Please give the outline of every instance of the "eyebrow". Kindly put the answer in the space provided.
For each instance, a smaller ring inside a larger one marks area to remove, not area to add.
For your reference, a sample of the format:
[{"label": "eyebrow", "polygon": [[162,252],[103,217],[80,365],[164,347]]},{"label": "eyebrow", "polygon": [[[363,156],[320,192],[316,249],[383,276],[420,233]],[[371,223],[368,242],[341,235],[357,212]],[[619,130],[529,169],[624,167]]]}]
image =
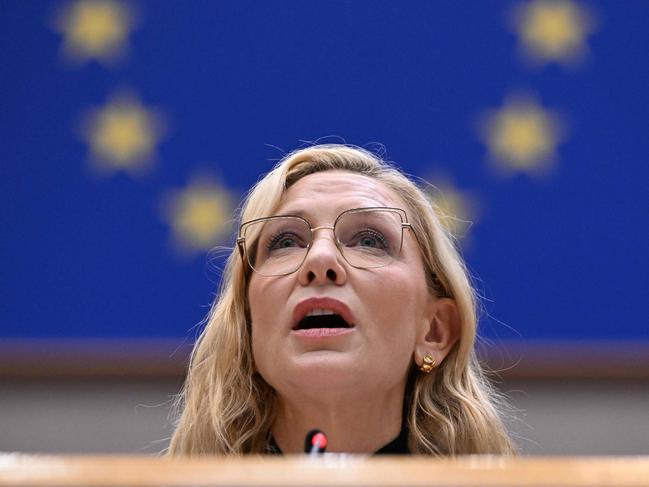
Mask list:
[{"label": "eyebrow", "polygon": [[[308,220],[309,210],[300,207],[294,208],[289,207],[288,209],[285,209],[281,212],[275,212],[270,216],[298,216]],[[342,209],[338,211],[337,216],[344,212],[352,209],[373,208],[390,208],[394,206],[388,205],[381,201],[376,201],[376,204],[368,205],[355,206]]]},{"label": "eyebrow", "polygon": [[285,210],[281,212],[276,212],[271,215],[272,216],[298,216],[307,219],[308,212],[302,209],[297,209],[293,210],[289,207],[288,211]]}]

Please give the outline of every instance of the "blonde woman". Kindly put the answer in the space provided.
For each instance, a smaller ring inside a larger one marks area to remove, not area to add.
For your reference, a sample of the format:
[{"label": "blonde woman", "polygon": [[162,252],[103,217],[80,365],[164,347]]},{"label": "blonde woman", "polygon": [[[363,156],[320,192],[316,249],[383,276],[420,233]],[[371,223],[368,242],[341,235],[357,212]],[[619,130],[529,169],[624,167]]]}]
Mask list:
[{"label": "blonde woman", "polygon": [[180,416],[168,452],[173,455],[276,453],[302,453],[305,434],[316,427],[328,435],[328,451],[355,453],[410,453],[440,455],[476,453],[508,454],[514,450],[500,417],[498,401],[476,361],[474,346],[476,335],[476,299],[463,262],[425,194],[399,171],[366,150],[342,145],[319,145],[296,151],[285,158],[251,190],[243,206],[237,244],[228,259],[219,294],[193,352],[186,382],[179,401]]}]

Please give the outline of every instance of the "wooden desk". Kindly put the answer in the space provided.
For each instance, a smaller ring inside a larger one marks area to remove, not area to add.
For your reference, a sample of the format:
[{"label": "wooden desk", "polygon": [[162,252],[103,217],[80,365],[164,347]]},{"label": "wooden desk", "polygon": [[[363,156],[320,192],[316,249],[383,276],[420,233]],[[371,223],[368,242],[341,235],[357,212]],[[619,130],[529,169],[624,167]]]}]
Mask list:
[{"label": "wooden desk", "polygon": [[0,486],[25,487],[30,486],[104,486],[108,487],[207,486],[446,486],[460,487],[477,486],[519,487],[590,486],[649,486],[649,457],[513,458],[470,456],[453,459],[434,459],[422,457],[393,457],[373,458],[353,456],[332,455],[311,460],[307,457],[254,457],[236,458],[210,457],[195,459],[177,459],[137,456],[46,456],[0,453]]}]

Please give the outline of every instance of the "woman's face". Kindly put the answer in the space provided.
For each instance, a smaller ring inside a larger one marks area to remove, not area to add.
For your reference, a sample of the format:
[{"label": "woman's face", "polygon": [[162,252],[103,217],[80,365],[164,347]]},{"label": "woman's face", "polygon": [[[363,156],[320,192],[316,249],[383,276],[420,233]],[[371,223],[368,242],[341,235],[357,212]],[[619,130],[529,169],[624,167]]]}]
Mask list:
[{"label": "woman's face", "polygon": [[[394,261],[385,267],[361,269],[350,266],[336,246],[332,229],[324,228],[313,232],[313,242],[301,267],[291,275],[268,277],[252,272],[249,285],[249,299],[252,323],[252,345],[256,368],[267,382],[281,394],[333,391],[343,392],[403,391],[417,338],[430,321],[431,297],[428,293],[423,263],[415,237],[410,230],[404,230],[402,250]],[[313,228],[322,226],[331,227],[339,214],[345,210],[367,207],[394,207],[408,210],[402,200],[389,188],[375,179],[345,171],[326,171],[306,176],[293,185],[285,194],[276,215],[301,214]],[[302,330],[296,323],[306,314],[320,314],[323,310],[343,315],[353,327]]]}]

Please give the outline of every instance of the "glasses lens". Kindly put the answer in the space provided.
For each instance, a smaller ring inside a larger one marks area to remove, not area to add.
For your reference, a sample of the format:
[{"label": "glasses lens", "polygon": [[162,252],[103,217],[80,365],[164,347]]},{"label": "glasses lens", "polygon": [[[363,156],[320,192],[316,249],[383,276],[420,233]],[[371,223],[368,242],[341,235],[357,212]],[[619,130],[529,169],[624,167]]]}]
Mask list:
[{"label": "glasses lens", "polygon": [[299,218],[289,217],[273,217],[248,224],[245,228],[244,234],[246,245],[246,253],[250,265],[256,272],[267,276],[288,274],[295,271],[301,264],[305,257],[310,239],[310,230],[308,224]]},{"label": "glasses lens", "polygon": [[335,227],[336,236],[341,245],[344,256],[351,265],[362,268],[380,267],[391,263],[399,254],[401,249],[403,232],[401,215],[396,211],[377,209],[371,210],[357,210],[343,213],[337,221]]}]

